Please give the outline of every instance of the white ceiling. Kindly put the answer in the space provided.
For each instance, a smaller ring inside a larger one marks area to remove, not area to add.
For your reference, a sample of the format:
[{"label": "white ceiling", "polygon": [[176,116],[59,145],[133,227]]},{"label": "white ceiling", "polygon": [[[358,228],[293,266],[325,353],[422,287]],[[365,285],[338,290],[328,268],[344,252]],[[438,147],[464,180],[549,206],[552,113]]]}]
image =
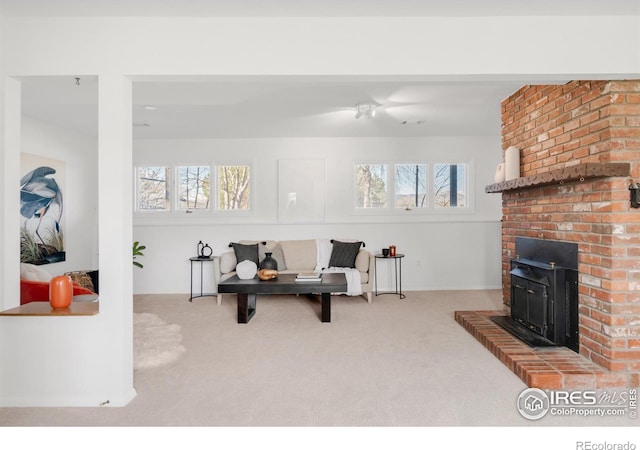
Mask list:
[{"label": "white ceiling", "polygon": [[[134,138],[209,138],[363,136],[496,135],[499,131],[500,102],[524,84],[535,81],[426,82],[391,79],[362,80],[326,77],[317,79],[270,78],[174,80],[134,82]],[[636,0],[446,0],[68,0],[0,0],[0,14],[7,16],[216,16],[236,17],[319,16],[471,16],[494,15],[623,15],[640,13],[640,1]],[[23,87],[23,113],[29,116],[86,134],[97,135],[97,79],[82,78],[78,87],[73,77],[26,78]],[[368,101],[380,104],[375,119],[355,119],[355,104]],[[146,110],[143,106],[155,106],[155,111]]]},{"label": "white ceiling", "polygon": [[[407,137],[438,135],[495,135],[499,133],[500,102],[520,87],[522,82],[415,82],[339,80],[328,78],[314,80],[260,78],[222,81],[176,81],[134,82],[133,107],[134,137],[146,139],[296,137]],[[23,113],[28,116],[88,135],[97,135],[97,78],[81,78],[78,86],[74,77],[37,77],[23,80]],[[369,101],[379,106],[373,119],[355,118],[356,104]]]}]

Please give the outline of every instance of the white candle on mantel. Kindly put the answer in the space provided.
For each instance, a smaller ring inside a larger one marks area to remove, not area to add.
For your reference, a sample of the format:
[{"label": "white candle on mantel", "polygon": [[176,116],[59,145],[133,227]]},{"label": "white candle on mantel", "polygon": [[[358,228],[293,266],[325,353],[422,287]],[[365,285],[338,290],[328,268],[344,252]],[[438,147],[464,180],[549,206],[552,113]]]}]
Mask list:
[{"label": "white candle on mantel", "polygon": [[510,146],[505,153],[505,180],[509,180],[521,177],[520,176],[520,153],[518,148],[514,146]]}]

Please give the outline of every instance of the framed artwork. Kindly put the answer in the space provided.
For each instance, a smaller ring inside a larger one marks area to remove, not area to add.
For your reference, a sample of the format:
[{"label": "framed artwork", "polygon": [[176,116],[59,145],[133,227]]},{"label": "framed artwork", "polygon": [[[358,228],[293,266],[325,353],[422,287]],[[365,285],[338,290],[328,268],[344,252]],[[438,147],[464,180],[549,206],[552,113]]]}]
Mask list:
[{"label": "framed artwork", "polygon": [[278,207],[279,221],[286,223],[315,223],[324,221],[325,215],[325,161],[321,159],[278,160]]},{"label": "framed artwork", "polygon": [[65,261],[63,193],[65,189],[66,168],[64,162],[26,153],[21,153],[20,207],[20,262],[39,265]]}]

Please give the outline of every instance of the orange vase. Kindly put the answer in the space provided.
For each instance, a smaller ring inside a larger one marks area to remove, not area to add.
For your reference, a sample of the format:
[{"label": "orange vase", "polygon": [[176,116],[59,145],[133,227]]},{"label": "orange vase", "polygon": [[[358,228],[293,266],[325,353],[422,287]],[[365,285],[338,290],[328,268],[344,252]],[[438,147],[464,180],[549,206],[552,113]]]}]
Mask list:
[{"label": "orange vase", "polygon": [[68,308],[72,301],[73,289],[71,277],[64,275],[60,276],[56,276],[51,279],[49,286],[49,299],[51,307],[55,309]]}]

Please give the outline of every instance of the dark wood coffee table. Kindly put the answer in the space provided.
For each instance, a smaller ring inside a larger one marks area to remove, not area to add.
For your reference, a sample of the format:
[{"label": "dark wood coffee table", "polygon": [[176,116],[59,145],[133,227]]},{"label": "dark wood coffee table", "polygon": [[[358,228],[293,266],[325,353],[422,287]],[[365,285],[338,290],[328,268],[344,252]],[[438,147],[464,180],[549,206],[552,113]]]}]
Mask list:
[{"label": "dark wood coffee table", "polygon": [[321,322],[331,322],[331,293],[347,292],[346,276],[342,273],[322,273],[322,282],[295,282],[296,274],[281,274],[275,279],[266,281],[260,280],[257,276],[248,280],[241,280],[236,275],[218,284],[218,293],[233,293],[237,294],[238,323],[248,323],[256,311],[256,298],[258,294],[321,294],[322,303]]}]

